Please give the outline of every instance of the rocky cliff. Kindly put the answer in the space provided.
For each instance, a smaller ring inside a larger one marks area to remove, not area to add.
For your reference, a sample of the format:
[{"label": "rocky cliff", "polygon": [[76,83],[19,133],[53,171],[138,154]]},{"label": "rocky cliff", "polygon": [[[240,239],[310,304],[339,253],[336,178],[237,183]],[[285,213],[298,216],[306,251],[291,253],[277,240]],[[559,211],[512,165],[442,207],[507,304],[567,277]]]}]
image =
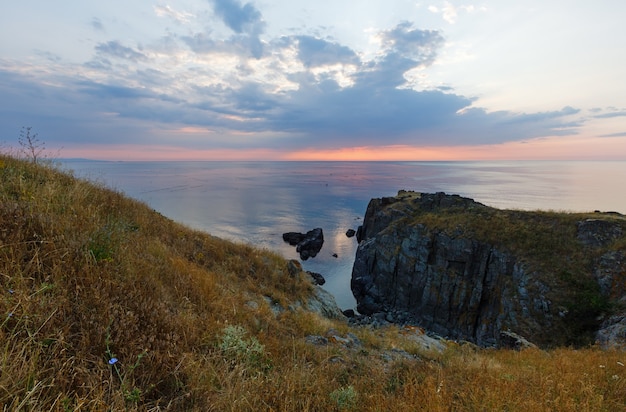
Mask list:
[{"label": "rocky cliff", "polygon": [[542,346],[579,345],[593,342],[602,322],[614,318],[623,296],[626,277],[626,218],[616,213],[571,214],[548,212],[529,212],[494,209],[467,198],[442,193],[428,194],[400,191],[396,197],[371,199],[363,223],[357,234],[359,244],[352,274],[351,287],[361,314],[384,313],[387,319],[403,323],[414,323],[445,337],[470,341],[482,346],[501,346],[504,332],[516,333]]}]

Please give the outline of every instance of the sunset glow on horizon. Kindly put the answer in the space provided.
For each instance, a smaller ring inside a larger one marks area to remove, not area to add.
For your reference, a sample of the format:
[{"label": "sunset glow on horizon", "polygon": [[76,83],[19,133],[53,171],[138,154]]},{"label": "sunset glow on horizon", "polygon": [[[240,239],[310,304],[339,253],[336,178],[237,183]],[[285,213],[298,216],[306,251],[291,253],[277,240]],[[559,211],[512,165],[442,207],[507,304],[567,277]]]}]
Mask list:
[{"label": "sunset glow on horizon", "polygon": [[622,145],[618,138],[603,138],[587,139],[581,138],[564,140],[559,138],[544,138],[526,142],[513,142],[496,145],[416,148],[408,146],[391,146],[357,147],[328,150],[311,149],[289,152],[263,149],[251,150],[185,150],[175,147],[164,147],[148,148],[140,146],[125,145],[80,149],[65,148],[58,151],[58,158],[81,158],[94,160],[123,161],[306,161],[487,161],[510,160],[625,160],[624,151],[615,151],[614,147]]}]

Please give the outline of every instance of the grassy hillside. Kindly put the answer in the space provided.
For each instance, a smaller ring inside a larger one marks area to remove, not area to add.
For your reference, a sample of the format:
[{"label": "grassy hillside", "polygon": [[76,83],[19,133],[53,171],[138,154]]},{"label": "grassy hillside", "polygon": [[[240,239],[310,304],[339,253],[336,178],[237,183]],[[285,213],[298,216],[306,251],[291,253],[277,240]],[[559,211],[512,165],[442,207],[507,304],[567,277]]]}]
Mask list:
[{"label": "grassy hillside", "polygon": [[[298,411],[356,410],[403,411],[496,410],[613,411],[626,410],[626,353],[595,349],[571,350],[482,351],[469,345],[448,344],[445,352],[429,351],[415,341],[418,331],[393,327],[375,330],[350,328],[341,320],[329,320],[299,308],[314,290],[305,274],[290,275],[286,261],[271,252],[228,242],[174,223],[143,204],[107,189],[75,178],[52,167],[0,155],[0,402],[4,410],[51,410]],[[310,344],[309,334],[330,337],[322,344]]]}]

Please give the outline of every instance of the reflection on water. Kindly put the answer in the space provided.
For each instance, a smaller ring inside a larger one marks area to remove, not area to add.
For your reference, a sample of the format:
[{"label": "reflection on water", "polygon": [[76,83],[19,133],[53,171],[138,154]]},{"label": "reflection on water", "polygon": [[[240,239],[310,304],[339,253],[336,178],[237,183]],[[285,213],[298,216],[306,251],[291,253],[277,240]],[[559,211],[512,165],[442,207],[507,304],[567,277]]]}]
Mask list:
[{"label": "reflection on water", "polygon": [[302,263],[305,269],[321,273],[328,279],[325,288],[333,293],[342,309],[355,306],[349,287],[353,259],[356,252],[356,240],[345,237],[346,229],[358,227],[370,198],[395,195],[399,189],[427,192],[443,191],[470,197],[485,204],[502,208],[568,210],[574,211],[611,210],[626,213],[626,192],[621,190],[621,183],[626,181],[626,162],[327,162],[107,162],[68,160],[63,163],[79,176],[102,182],[148,204],[156,210],[174,220],[223,238],[244,242],[275,251],[288,258],[298,258],[295,249],[282,241],[282,233],[289,231],[305,232],[316,227],[323,227],[325,242],[319,256]]}]

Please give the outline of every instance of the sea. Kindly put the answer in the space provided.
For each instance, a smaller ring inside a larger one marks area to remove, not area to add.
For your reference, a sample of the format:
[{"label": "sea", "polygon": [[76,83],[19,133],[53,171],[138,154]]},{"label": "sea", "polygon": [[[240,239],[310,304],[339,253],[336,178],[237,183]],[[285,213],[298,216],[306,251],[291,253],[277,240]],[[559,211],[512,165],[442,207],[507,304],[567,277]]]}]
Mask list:
[{"label": "sea", "polygon": [[396,195],[399,190],[412,190],[420,192],[443,192],[468,197],[487,205],[505,209],[570,211],[574,212],[611,211],[626,214],[626,161],[524,161],[426,162],[325,162],[145,161],[104,161],[68,159],[59,161],[64,169],[73,171],[74,175],[104,185],[145,203],[162,214],[189,227],[229,240],[277,252],[288,259],[300,259],[295,249],[283,241],[282,234],[286,232],[305,232],[318,227],[323,229],[324,245],[318,256],[302,262],[304,269],[322,274],[327,279],[323,287],[333,294],[341,309],[355,308],[356,303],[350,289],[351,272],[357,247],[357,239],[346,237],[346,231],[360,226],[369,201],[373,198]]}]

